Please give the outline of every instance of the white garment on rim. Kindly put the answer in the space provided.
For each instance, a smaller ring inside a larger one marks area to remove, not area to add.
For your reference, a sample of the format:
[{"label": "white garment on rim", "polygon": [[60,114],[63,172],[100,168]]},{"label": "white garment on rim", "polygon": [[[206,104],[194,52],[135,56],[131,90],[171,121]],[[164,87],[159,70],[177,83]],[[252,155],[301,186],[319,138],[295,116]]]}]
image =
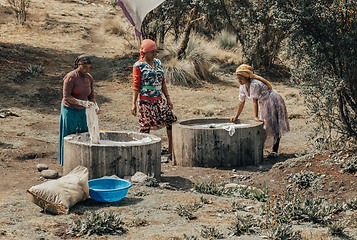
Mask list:
[{"label": "white garment on rim", "polygon": [[141,33],[141,28],[142,22],[147,14],[148,13],[155,8],[161,4],[165,0],[119,0],[118,5],[122,8],[124,13],[129,20],[134,27],[135,25],[135,31],[137,36],[140,37]]}]

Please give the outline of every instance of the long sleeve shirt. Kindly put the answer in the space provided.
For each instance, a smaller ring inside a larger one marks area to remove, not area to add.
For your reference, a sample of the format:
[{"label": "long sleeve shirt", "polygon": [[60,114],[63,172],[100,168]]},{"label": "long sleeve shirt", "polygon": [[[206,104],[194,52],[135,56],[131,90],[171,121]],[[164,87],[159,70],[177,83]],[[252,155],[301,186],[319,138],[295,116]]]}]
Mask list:
[{"label": "long sleeve shirt", "polygon": [[82,100],[93,100],[95,96],[94,97],[93,84],[93,77],[88,73],[84,75],[78,71],[78,69],[75,70],[70,72],[64,77],[63,82],[63,94],[62,103],[64,106],[73,108],[77,109],[81,109],[84,107],[79,105],[69,103],[68,100],[72,97]]},{"label": "long sleeve shirt", "polygon": [[153,68],[141,58],[141,59],[134,64],[133,69],[133,89],[139,91],[139,98],[146,100],[157,100],[162,98],[162,89],[161,91],[162,86],[165,82],[164,74],[162,65],[160,60],[154,58],[155,69]]}]

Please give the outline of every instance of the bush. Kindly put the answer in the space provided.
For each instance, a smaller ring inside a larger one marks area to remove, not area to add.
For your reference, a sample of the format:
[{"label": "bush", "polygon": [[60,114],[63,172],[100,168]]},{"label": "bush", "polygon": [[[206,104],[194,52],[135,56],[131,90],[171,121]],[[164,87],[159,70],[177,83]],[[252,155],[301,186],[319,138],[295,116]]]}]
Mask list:
[{"label": "bush", "polygon": [[344,236],[343,231],[346,227],[349,221],[345,219],[341,219],[338,221],[334,221],[328,224],[328,228],[330,233],[335,236]]},{"label": "bush", "polygon": [[28,9],[30,5],[30,1],[28,0],[7,0],[10,5],[10,6],[15,13],[15,15],[19,24],[23,25],[27,19]]},{"label": "bush", "polygon": [[313,172],[311,171],[302,171],[299,173],[293,174],[289,174],[289,180],[288,180],[290,184],[289,187],[295,186],[300,190],[310,188],[316,189],[320,187],[321,187],[320,184],[321,179]]},{"label": "bush", "polygon": [[41,65],[31,65],[27,68],[27,72],[28,72],[34,75],[41,75],[43,73],[44,69]]},{"label": "bush", "polygon": [[225,238],[223,234],[221,234],[218,230],[213,227],[204,227],[201,231],[201,236],[206,239],[223,239]]},{"label": "bush", "polygon": [[94,212],[86,213],[84,218],[78,220],[74,220],[72,224],[67,232],[70,234],[79,236],[84,235],[89,236],[95,234],[99,235],[110,234],[115,234],[122,235],[128,231],[124,228],[124,224],[119,216],[120,215],[112,212],[101,211],[93,213]]},{"label": "bush", "polygon": [[346,163],[341,166],[345,169],[343,169],[343,172],[354,173],[357,171],[357,155],[354,156],[350,159],[346,161]]},{"label": "bush", "polygon": [[177,60],[177,52],[180,45],[178,41],[170,45],[165,46],[163,50],[158,52],[159,57],[163,62],[165,78],[167,79],[167,82],[173,85],[192,86],[201,86],[201,80],[207,81],[215,78],[213,71],[210,67],[212,65],[211,60],[209,49],[211,48],[210,44],[200,37],[196,35],[192,35],[187,47],[186,52],[183,58]]},{"label": "bush", "polygon": [[289,36],[288,47],[288,54],[291,60],[291,68],[294,82],[300,84],[305,101],[314,117],[314,121],[318,123],[317,131],[322,131],[329,138],[336,139],[340,137],[350,138],[357,142],[357,73],[356,69],[357,61],[356,47],[357,43],[357,31],[355,31],[357,22],[357,0],[343,1],[333,1],[329,0],[313,1],[308,0],[294,1],[277,0],[277,7],[276,11],[279,16],[277,23],[284,29],[285,34]]},{"label": "bush", "polygon": [[244,217],[237,215],[235,221],[229,229],[234,235],[239,236],[245,234],[255,234],[259,232],[261,226],[261,222],[259,219],[255,219],[252,215],[248,215]]},{"label": "bush", "polygon": [[225,30],[224,30],[221,32],[215,38],[215,39],[218,43],[219,47],[223,49],[228,48],[228,49],[236,47],[236,39],[234,35],[230,33]]}]

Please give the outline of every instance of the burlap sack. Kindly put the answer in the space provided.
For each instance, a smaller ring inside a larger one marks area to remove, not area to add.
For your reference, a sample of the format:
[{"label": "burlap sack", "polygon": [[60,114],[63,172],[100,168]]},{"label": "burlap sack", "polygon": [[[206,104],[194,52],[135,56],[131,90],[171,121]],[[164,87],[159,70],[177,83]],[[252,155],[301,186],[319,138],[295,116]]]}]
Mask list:
[{"label": "burlap sack", "polygon": [[53,180],[34,186],[27,190],[28,195],[31,201],[42,208],[46,212],[57,214],[68,214],[70,208],[78,202],[85,200],[89,197],[88,174],[88,169],[82,166],[78,166],[66,175],[56,180]]}]

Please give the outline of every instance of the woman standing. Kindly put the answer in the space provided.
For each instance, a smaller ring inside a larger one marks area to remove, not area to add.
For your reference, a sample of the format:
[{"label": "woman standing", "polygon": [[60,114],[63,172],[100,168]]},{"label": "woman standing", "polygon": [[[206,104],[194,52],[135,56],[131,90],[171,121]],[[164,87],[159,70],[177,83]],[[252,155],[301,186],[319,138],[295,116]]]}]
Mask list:
[{"label": "woman standing", "polygon": [[[272,152],[267,157],[277,157],[278,155],[279,144],[282,135],[290,130],[287,111],[284,100],[279,93],[274,90],[269,82],[263,78],[254,74],[251,66],[244,64],[236,68],[236,74],[240,84],[239,93],[239,101],[236,116],[231,118],[231,122],[235,122],[238,118],[243,110],[246,98],[253,100],[254,116],[254,120],[264,122],[264,126],[267,146],[271,139],[273,142]],[[258,109],[260,106],[260,119],[258,116]]]},{"label": "woman standing", "polygon": [[88,131],[85,108],[95,105],[97,114],[99,113],[99,109],[95,99],[93,88],[93,79],[89,72],[91,68],[91,60],[89,56],[81,55],[75,59],[75,69],[66,75],[63,80],[63,96],[61,104],[61,112],[59,134],[59,143],[58,160],[61,166],[63,166],[63,138],[71,134],[86,132]]},{"label": "woman standing", "polygon": [[[142,40],[140,52],[141,58],[133,65],[133,93],[131,113],[136,117],[137,111],[137,102],[138,104],[138,109],[140,117],[139,121],[140,127],[140,132],[145,133],[150,133],[150,130],[157,130],[166,127],[168,140],[168,151],[172,153],[172,123],[177,121],[177,117],[172,113],[173,106],[168,91],[165,80],[162,66],[160,60],[156,59],[156,46],[155,42],[149,39]],[[166,98],[166,102],[162,97],[163,94]]]}]

